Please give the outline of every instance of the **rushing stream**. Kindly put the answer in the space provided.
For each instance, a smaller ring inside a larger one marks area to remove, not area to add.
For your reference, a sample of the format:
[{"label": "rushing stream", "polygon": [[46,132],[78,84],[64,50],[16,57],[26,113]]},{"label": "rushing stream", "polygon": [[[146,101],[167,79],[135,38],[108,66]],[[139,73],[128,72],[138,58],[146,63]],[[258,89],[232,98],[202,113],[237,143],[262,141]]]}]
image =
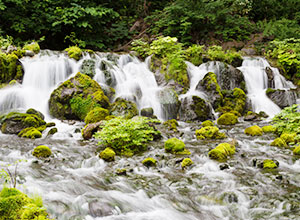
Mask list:
[{"label": "rushing stream", "polygon": [[[254,123],[240,121],[238,125],[220,128],[230,138],[220,141],[198,141],[194,135],[199,123],[179,123],[179,133],[166,132],[161,141],[150,143],[148,152],[128,158],[118,156],[115,162],[108,163],[99,158],[97,152],[97,141],[93,139],[88,141],[82,140],[80,130],[85,124],[78,122],[71,125],[51,118],[48,112],[47,103],[52,90],[61,82],[78,72],[81,61],[76,63],[63,55],[52,54],[22,60],[25,70],[23,84],[0,89],[0,111],[9,111],[19,109],[35,108],[46,114],[46,121],[56,121],[59,132],[52,136],[34,140],[19,138],[14,135],[7,135],[0,133],[0,163],[2,167],[21,159],[18,165],[17,176],[18,183],[17,188],[30,195],[41,195],[47,210],[54,219],[71,219],[136,220],[162,220],[269,219],[300,219],[300,160],[292,156],[292,150],[271,147],[270,142],[276,137],[269,134],[258,137],[250,137],[244,134],[244,129]],[[148,69],[148,65],[126,55],[122,55],[112,69],[116,80],[116,96],[131,98],[136,101],[139,109],[150,106],[158,117],[163,118],[155,93],[161,89],[157,84],[152,72]],[[265,86],[261,64],[254,64],[264,59],[257,58],[253,61],[246,59],[240,68],[245,77],[248,93],[254,110],[263,110],[272,115],[279,111],[279,107],[265,96]],[[190,158],[194,161],[194,165],[183,171],[180,166],[181,157],[165,153],[163,144],[166,139],[173,136],[180,137],[191,152]],[[208,158],[208,151],[223,142],[233,139],[238,140],[237,153],[225,163],[219,163]],[[186,95],[203,94],[195,86],[203,77],[205,71],[217,71],[212,65],[196,67],[189,63],[189,73],[191,77],[191,87]],[[32,149],[41,144],[49,146],[54,154],[50,159],[38,160],[31,155]],[[276,159],[279,163],[279,168],[273,171],[265,171],[253,165],[259,159]],[[154,157],[159,162],[156,168],[147,168],[140,162],[147,157]],[[293,86],[285,81],[279,73],[276,88],[289,88]],[[100,83],[105,83],[102,73],[99,69],[94,79]],[[126,175],[117,175],[116,170],[126,168]],[[106,57],[97,56],[97,66]],[[251,75],[251,69],[262,76]],[[268,122],[255,122],[262,127]],[[142,96],[136,96],[141,90]]]}]

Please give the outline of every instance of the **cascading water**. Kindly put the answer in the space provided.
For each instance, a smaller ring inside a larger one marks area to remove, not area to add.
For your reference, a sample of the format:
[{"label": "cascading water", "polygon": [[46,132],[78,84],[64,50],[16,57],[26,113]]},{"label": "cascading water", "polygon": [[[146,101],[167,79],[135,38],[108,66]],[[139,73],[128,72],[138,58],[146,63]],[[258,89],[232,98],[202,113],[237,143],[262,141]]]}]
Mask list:
[{"label": "cascading water", "polygon": [[266,66],[272,69],[274,74],[274,79],[275,89],[288,89],[293,87],[292,83],[285,80],[283,76],[281,76],[277,68],[273,68],[269,64],[264,58],[257,57],[253,58],[245,57],[242,66],[238,68],[243,72],[245,78],[247,91],[248,93],[247,95],[251,102],[253,112],[258,112],[263,111],[271,117],[275,115],[280,112],[280,108],[272,101],[267,97],[266,92],[268,85],[268,77],[266,71]]}]

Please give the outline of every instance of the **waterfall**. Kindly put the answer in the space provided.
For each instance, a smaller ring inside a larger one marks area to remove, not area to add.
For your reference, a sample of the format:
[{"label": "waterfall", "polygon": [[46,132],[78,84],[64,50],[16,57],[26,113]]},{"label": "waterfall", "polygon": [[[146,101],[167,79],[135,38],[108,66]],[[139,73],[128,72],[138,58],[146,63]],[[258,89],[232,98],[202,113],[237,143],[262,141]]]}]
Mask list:
[{"label": "waterfall", "polygon": [[258,112],[263,111],[271,117],[275,115],[280,112],[280,108],[272,101],[267,97],[266,92],[268,85],[268,77],[266,72],[266,68],[269,67],[273,71],[274,77],[274,81],[275,89],[288,89],[293,87],[292,83],[285,80],[283,76],[279,73],[278,69],[270,66],[266,59],[259,57],[252,58],[248,57],[244,57],[244,60],[241,67],[239,67],[243,74],[246,82],[246,86],[248,93],[247,95],[251,102],[253,112]]},{"label": "waterfall", "polygon": [[0,90],[0,112],[6,112],[12,110],[34,108],[40,111],[47,116],[48,114],[48,100],[52,91],[56,88],[57,85],[67,79],[72,73],[76,73],[78,70],[78,63],[68,58],[63,54],[58,54],[54,52],[44,51],[33,58],[25,57],[21,59],[22,64],[25,72],[22,84],[16,84]]}]

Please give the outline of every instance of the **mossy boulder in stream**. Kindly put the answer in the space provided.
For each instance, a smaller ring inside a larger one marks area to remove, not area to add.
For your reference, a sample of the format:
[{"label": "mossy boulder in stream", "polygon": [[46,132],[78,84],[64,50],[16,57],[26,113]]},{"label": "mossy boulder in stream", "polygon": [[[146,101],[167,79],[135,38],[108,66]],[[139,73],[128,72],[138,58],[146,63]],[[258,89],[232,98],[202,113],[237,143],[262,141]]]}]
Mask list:
[{"label": "mossy boulder in stream", "polygon": [[1,129],[2,133],[9,134],[19,134],[23,129],[30,128],[37,128],[45,125],[46,123],[41,117],[41,116],[37,114],[33,114],[14,112],[12,112],[2,117],[0,122],[1,124]]},{"label": "mossy boulder in stream", "polygon": [[184,161],[181,162],[181,165],[182,169],[186,169],[185,168],[192,165],[193,163],[193,162],[190,158],[186,158],[182,160]]},{"label": "mossy boulder in stream", "polygon": [[119,116],[123,117],[127,119],[133,118],[133,117],[138,115],[138,110],[136,105],[134,102],[118,97],[111,105],[110,114],[114,116]]},{"label": "mossy boulder in stream", "polygon": [[267,159],[263,161],[263,167],[261,168],[266,169],[274,169],[278,167],[279,163],[277,161],[277,163],[270,159]]},{"label": "mossy boulder in stream", "polygon": [[203,140],[204,139],[222,139],[226,138],[226,134],[224,133],[219,132],[219,128],[214,126],[207,126],[200,129],[195,131],[195,132],[197,139]]},{"label": "mossy boulder in stream", "polygon": [[297,134],[295,133],[285,133],[281,134],[280,138],[286,142],[288,144],[290,144],[295,143],[295,139]]},{"label": "mossy boulder in stream", "polygon": [[176,138],[172,138],[165,141],[164,148],[165,146],[165,151],[169,153],[178,154],[190,154],[190,153],[185,147],[185,146],[184,142]]},{"label": "mossy boulder in stream", "polygon": [[48,147],[44,145],[39,145],[41,146],[37,146],[36,149],[35,147],[32,153],[32,155],[38,158],[46,158],[51,156],[52,154],[51,149]]},{"label": "mossy boulder in stream", "polygon": [[272,141],[270,145],[273,146],[279,147],[282,148],[287,148],[288,146],[286,142],[281,138],[276,138],[273,142]]},{"label": "mossy boulder in stream", "polygon": [[37,129],[33,127],[30,127],[26,128],[19,132],[18,135],[20,137],[28,138],[33,139],[40,138],[42,137],[42,133]]},{"label": "mossy boulder in stream", "polygon": [[255,125],[250,127],[249,127],[245,129],[244,133],[248,135],[255,136],[261,136],[263,133],[263,131],[259,126]]},{"label": "mossy boulder in stream", "polygon": [[78,61],[82,56],[82,51],[79,47],[75,46],[71,46],[71,47],[65,49],[65,50],[70,58],[72,58]]},{"label": "mossy boulder in stream", "polygon": [[233,155],[235,152],[235,146],[231,144],[227,143],[221,143],[215,148],[210,151],[209,150],[208,156],[212,159],[218,160],[221,161],[227,159],[227,157]]},{"label": "mossy boulder in stream", "polygon": [[98,121],[105,120],[105,118],[109,115],[109,111],[106,109],[99,107],[95,107],[97,108],[92,109],[87,115],[84,120],[86,124],[100,122]]},{"label": "mossy boulder in stream", "polygon": [[101,107],[107,109],[110,105],[108,97],[104,93],[100,85],[95,81],[88,76],[77,72],[76,76],[71,78],[63,83],[56,89],[51,94],[49,102],[49,106],[50,114],[55,117],[61,119],[80,120],[84,120],[86,116],[90,111],[96,107]]},{"label": "mossy boulder in stream", "polygon": [[42,203],[37,203],[32,199],[31,199],[25,194],[14,188],[3,188],[1,192],[0,193],[0,220],[27,220],[32,219],[45,220],[49,220],[51,219],[47,219],[48,215],[44,207],[42,207]]},{"label": "mossy boulder in stream", "polygon": [[145,158],[142,162],[143,165],[147,167],[156,166],[157,161],[153,158],[151,157],[147,158]]},{"label": "mossy boulder in stream", "polygon": [[116,154],[113,149],[112,149],[108,147],[100,153],[99,157],[104,160],[108,162],[114,161],[115,160],[115,156]]},{"label": "mossy boulder in stream", "polygon": [[233,125],[237,123],[238,121],[238,117],[232,113],[226,113],[222,115],[217,119],[217,123],[220,125]]},{"label": "mossy boulder in stream", "polygon": [[201,123],[203,124],[201,124],[203,127],[214,126],[214,123],[212,121],[208,120],[205,121]]},{"label": "mossy boulder in stream", "polygon": [[296,146],[293,151],[293,154],[296,155],[300,155],[300,146]]},{"label": "mossy boulder in stream", "polygon": [[177,130],[178,122],[174,119],[170,119],[172,120],[168,120],[163,123],[163,125],[167,127],[168,129],[177,132],[175,131],[179,131]]},{"label": "mossy boulder in stream", "polygon": [[275,133],[276,132],[276,128],[275,127],[271,125],[266,125],[268,126],[263,126],[262,129],[264,133]]}]

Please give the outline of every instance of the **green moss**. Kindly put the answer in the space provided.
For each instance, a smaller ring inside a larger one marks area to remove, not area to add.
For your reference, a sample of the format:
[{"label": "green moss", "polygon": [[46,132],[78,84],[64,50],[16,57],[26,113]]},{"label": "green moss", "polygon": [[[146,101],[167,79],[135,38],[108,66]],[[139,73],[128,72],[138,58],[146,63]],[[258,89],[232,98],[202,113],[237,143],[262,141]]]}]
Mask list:
[{"label": "green moss", "polygon": [[266,91],[266,95],[269,95],[275,92],[277,90],[270,88],[269,87]]},{"label": "green moss", "polygon": [[246,103],[246,96],[245,92],[241,89],[240,88],[236,88],[231,91],[232,90],[224,90],[222,91],[223,97],[223,103],[222,107],[218,108],[217,111],[223,113],[229,113],[227,112],[233,113],[237,116],[241,116],[244,112]]},{"label": "green moss", "polygon": [[93,100],[91,96],[89,96],[86,98],[78,96],[76,96],[70,100],[70,106],[73,114],[75,114],[80,120],[84,120],[88,113],[89,112],[93,109],[97,107],[101,107],[101,106],[96,104]]},{"label": "green moss", "polygon": [[274,169],[278,167],[276,163],[272,160],[268,159],[267,159],[263,161],[263,168],[266,169]]},{"label": "green moss", "polygon": [[259,126],[255,125],[250,127],[249,127],[245,129],[244,133],[248,135],[255,136],[261,136],[263,133],[263,131]]},{"label": "green moss", "polygon": [[126,100],[121,98],[117,98],[114,103],[111,104],[111,107],[110,114],[116,116],[121,116],[126,119],[129,119],[133,117],[138,115],[138,110],[136,105],[134,102]]},{"label": "green moss", "polygon": [[41,125],[43,126],[37,127],[37,130],[41,132],[42,133],[45,129],[46,131],[47,126],[46,128],[46,125]]},{"label": "green moss", "polygon": [[105,120],[105,118],[109,115],[109,111],[106,109],[99,107],[97,107],[95,108],[88,113],[84,120],[86,124],[93,123],[103,120]]},{"label": "green moss", "polygon": [[30,44],[28,44],[23,47],[23,50],[29,50],[35,53],[35,54],[39,53],[40,49],[40,47],[38,43],[37,42],[33,42]]},{"label": "green moss", "polygon": [[172,120],[168,120],[163,123],[163,125],[164,125],[169,129],[176,132],[177,131],[179,130],[177,130],[178,122],[174,119],[170,119]]},{"label": "green moss", "polygon": [[286,142],[288,144],[296,143],[295,142],[295,138],[297,134],[295,133],[285,133],[281,134],[280,138]]},{"label": "green moss", "polygon": [[49,220],[47,217],[48,215],[45,208],[42,207],[42,203],[40,204],[36,204],[34,200],[29,198],[29,197],[18,190],[14,188],[3,188],[0,194],[0,220],[27,220],[31,219],[42,220]]},{"label": "green moss", "polygon": [[170,153],[179,154],[185,152],[185,146],[184,142],[176,138],[172,138],[165,141],[164,148],[165,146],[165,151]]},{"label": "green moss", "polygon": [[2,53],[0,50],[0,83],[7,83],[14,79],[16,80],[18,79],[22,79],[23,74],[22,67],[23,66],[19,65],[18,57],[14,54],[8,54]]},{"label": "green moss", "polygon": [[288,146],[286,142],[281,138],[276,138],[273,142],[272,141],[270,145],[272,146],[287,148]]},{"label": "green moss", "polygon": [[34,139],[39,138],[43,137],[42,136],[41,132],[37,130],[38,129],[31,127],[30,127],[23,129],[19,134],[18,132],[18,136],[21,137]]},{"label": "green moss", "polygon": [[212,104],[214,108],[217,108],[222,106],[223,101],[223,97],[220,86],[219,85],[217,81],[217,77],[215,73],[211,72],[208,72],[200,82],[201,85],[208,94],[213,97],[213,101]]},{"label": "green moss", "polygon": [[38,127],[39,123],[38,122],[34,117],[30,116],[29,116],[24,119],[24,123],[29,127]]},{"label": "green moss", "polygon": [[13,85],[17,84],[17,81],[15,80],[11,80],[9,83],[9,85]]},{"label": "green moss", "polygon": [[47,129],[48,127],[52,127],[56,126],[55,122],[50,122],[46,124]]},{"label": "green moss", "polygon": [[237,123],[238,121],[238,117],[235,115],[231,113],[226,113],[222,115],[217,119],[217,123],[220,125],[233,125]]},{"label": "green moss", "polygon": [[52,153],[49,147],[43,145],[39,145],[41,146],[37,146],[36,149],[35,147],[32,153],[32,155],[38,158],[45,158],[50,157]]},{"label": "green moss", "polygon": [[47,134],[47,136],[52,135],[58,132],[58,129],[54,127],[55,128],[51,128]]},{"label": "green moss", "polygon": [[209,150],[208,156],[212,159],[218,160],[220,161],[224,160],[229,156],[233,155],[235,152],[235,146],[228,143],[221,143],[215,148],[210,151]]},{"label": "green moss", "polygon": [[191,106],[197,116],[197,119],[201,121],[203,121],[210,117],[210,109],[208,105],[206,104],[205,100],[200,98],[201,97],[196,96],[192,96],[193,102],[193,104]]},{"label": "green moss", "polygon": [[147,158],[145,158],[142,162],[143,165],[148,167],[152,166],[156,166],[157,161],[153,158],[151,157]]},{"label": "green moss", "polygon": [[298,155],[300,155],[300,146],[298,146],[296,147],[295,148],[293,151],[293,154]]},{"label": "green moss", "polygon": [[193,161],[189,158],[185,158],[181,163],[182,170],[183,169],[187,167],[192,165],[193,163]]},{"label": "green moss", "polygon": [[264,133],[275,133],[276,132],[276,128],[271,125],[266,125],[268,126],[263,126],[262,129]]},{"label": "green moss", "polygon": [[102,151],[99,156],[104,160],[110,162],[115,160],[115,156],[116,154],[113,149],[112,149],[108,147],[109,148],[104,148],[106,149]]},{"label": "green moss", "polygon": [[74,59],[78,61],[82,56],[82,51],[79,47],[75,46],[71,46],[71,47],[65,49],[65,50],[68,54],[69,57]]},{"label": "green moss", "polygon": [[225,133],[223,133],[219,132],[219,128],[218,128],[214,126],[207,126],[195,131],[196,137],[201,140],[204,139],[221,139],[226,138],[226,137]]},{"label": "green moss", "polygon": [[203,124],[200,124],[204,127],[210,126],[214,126],[214,123],[212,121],[208,120],[205,121],[201,123]]}]

